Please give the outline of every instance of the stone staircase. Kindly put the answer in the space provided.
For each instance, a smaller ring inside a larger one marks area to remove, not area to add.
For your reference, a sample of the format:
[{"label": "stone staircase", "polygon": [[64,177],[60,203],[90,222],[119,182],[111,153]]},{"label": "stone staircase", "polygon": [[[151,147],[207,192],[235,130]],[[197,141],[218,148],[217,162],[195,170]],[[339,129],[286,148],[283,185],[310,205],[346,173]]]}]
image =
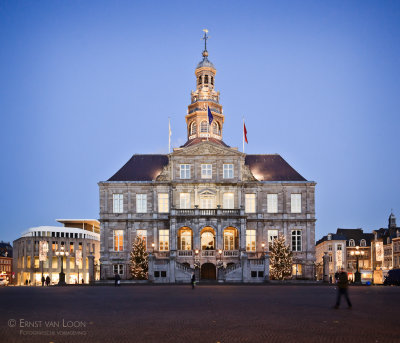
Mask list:
[{"label": "stone staircase", "polygon": [[186,266],[186,265],[183,264],[178,262],[175,262],[176,264],[175,278],[176,282],[179,282],[190,283],[192,275],[192,274],[194,271],[194,269]]},{"label": "stone staircase", "polygon": [[240,282],[242,279],[242,267],[240,262],[238,263],[237,263],[230,265],[225,269],[224,276],[226,282]]}]

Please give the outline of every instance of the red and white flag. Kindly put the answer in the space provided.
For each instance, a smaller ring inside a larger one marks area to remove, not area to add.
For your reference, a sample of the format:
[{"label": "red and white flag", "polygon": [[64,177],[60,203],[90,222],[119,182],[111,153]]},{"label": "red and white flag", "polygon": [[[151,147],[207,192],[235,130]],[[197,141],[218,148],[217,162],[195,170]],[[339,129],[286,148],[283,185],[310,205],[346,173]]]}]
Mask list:
[{"label": "red and white flag", "polygon": [[244,140],[248,145],[247,134],[247,130],[244,122],[243,124],[243,130]]}]

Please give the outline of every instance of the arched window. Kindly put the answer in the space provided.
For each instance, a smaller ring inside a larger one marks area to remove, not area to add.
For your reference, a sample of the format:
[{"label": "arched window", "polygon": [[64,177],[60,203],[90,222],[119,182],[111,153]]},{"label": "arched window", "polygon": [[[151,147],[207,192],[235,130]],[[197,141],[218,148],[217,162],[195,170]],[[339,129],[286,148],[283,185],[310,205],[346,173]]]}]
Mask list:
[{"label": "arched window", "polygon": [[207,84],[208,84],[208,75],[205,75],[204,78],[204,83]]},{"label": "arched window", "polygon": [[213,125],[213,134],[219,135],[221,134],[220,130],[220,127],[218,123],[216,122],[214,122]]},{"label": "arched window", "polygon": [[191,228],[186,227],[184,227],[178,230],[178,249],[181,250],[192,250],[192,237],[193,237]]},{"label": "arched window", "polygon": [[365,239],[361,239],[360,244],[361,247],[366,247],[366,243]]},{"label": "arched window", "polygon": [[202,76],[199,76],[198,80],[198,84],[199,86],[202,82]]},{"label": "arched window", "polygon": [[349,245],[350,247],[354,247],[355,246],[355,242],[354,239],[350,239],[349,241]]},{"label": "arched window", "polygon": [[196,122],[192,122],[190,130],[190,134],[193,135],[197,133],[197,126]]},{"label": "arched window", "polygon": [[223,234],[224,236],[224,250],[237,250],[238,248],[238,230],[235,228],[231,227],[225,229]]},{"label": "arched window", "polygon": [[201,250],[215,250],[215,231],[210,227],[205,227],[201,232]]},{"label": "arched window", "polygon": [[214,85],[214,80],[212,75],[211,78],[211,85]]},{"label": "arched window", "polygon": [[208,128],[207,121],[202,121],[200,127],[200,132],[203,132],[201,133],[206,132],[204,133],[208,132]]}]

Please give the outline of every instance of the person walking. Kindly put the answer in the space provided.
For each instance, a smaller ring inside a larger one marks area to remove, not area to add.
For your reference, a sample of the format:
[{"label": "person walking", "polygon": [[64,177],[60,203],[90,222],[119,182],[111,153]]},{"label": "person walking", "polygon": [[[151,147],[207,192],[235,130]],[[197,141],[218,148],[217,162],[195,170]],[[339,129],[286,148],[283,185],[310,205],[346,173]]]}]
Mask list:
[{"label": "person walking", "polygon": [[50,278],[48,275],[46,278],[46,286],[49,286],[50,284]]},{"label": "person walking", "polygon": [[351,307],[352,309],[352,305],[348,295],[348,287],[349,283],[348,279],[347,274],[344,270],[345,269],[341,269],[339,274],[338,277],[337,288],[338,286],[337,298],[336,303],[334,307],[336,309],[338,309],[340,304],[341,296],[344,295],[348,305],[349,310]]},{"label": "person walking", "polygon": [[195,284],[196,280],[195,273],[193,272],[191,277],[191,281],[192,289],[193,289],[195,288]]},{"label": "person walking", "polygon": [[120,285],[120,281],[121,279],[118,273],[115,273],[115,278],[114,276],[115,283],[115,287],[119,286]]},{"label": "person walking", "polygon": [[41,279],[42,283],[42,287],[43,287],[45,283],[45,279],[43,275]]}]

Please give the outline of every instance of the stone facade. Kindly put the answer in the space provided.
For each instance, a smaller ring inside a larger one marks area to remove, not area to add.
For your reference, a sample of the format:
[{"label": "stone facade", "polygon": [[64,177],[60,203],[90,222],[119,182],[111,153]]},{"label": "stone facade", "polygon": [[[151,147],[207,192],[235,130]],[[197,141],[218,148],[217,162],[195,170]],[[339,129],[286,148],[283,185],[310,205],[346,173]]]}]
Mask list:
[{"label": "stone facade", "polygon": [[[129,279],[129,257],[133,241],[138,234],[145,238],[149,254],[149,281],[170,283],[189,282],[192,272],[196,273],[198,279],[215,279],[234,282],[261,282],[269,279],[268,243],[278,234],[283,234],[294,252],[294,277],[310,279],[314,278],[315,246],[315,182],[306,180],[278,155],[247,155],[225,144],[222,140],[223,112],[219,100],[219,93],[214,90],[216,69],[208,59],[208,52],[204,50],[203,59],[196,68],[196,91],[191,93],[192,97],[186,118],[188,142],[168,155],[135,155],[109,181],[99,182],[101,235],[101,279],[113,278],[116,271],[120,274],[122,279]],[[210,112],[213,120],[210,124]]]}]

